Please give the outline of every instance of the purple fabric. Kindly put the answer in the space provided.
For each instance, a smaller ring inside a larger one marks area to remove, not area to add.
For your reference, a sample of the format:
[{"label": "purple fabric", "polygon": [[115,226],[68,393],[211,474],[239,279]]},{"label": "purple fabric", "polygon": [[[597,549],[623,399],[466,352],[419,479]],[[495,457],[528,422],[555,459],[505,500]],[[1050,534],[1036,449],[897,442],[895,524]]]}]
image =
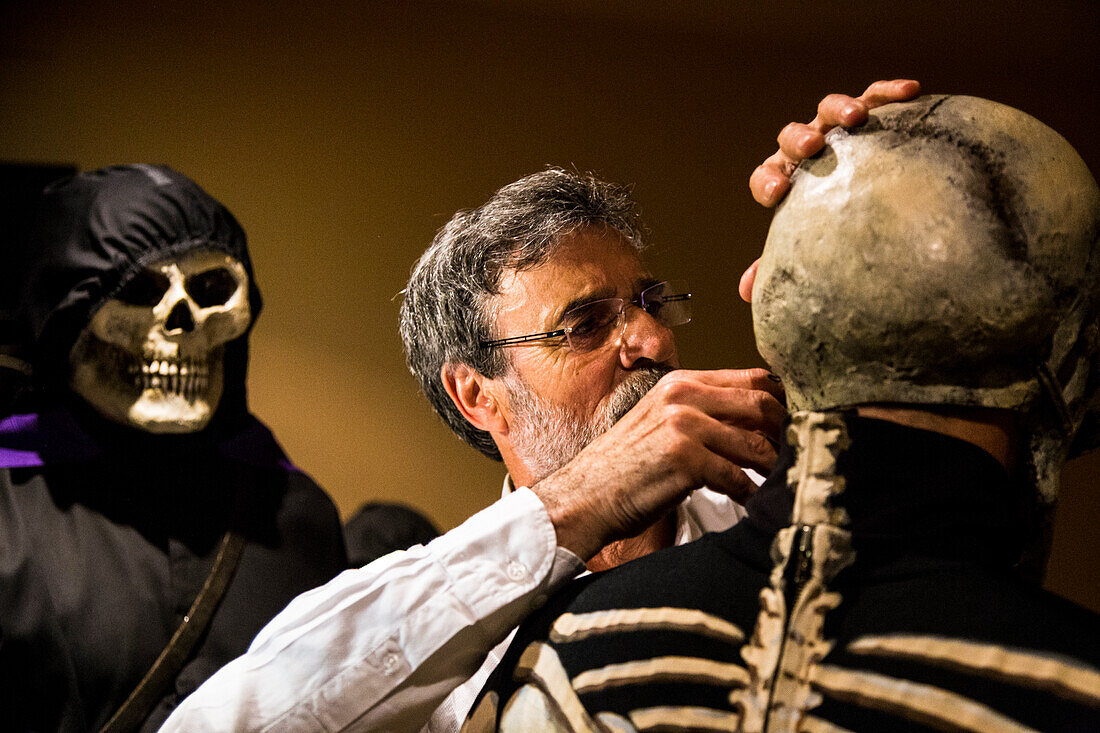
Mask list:
[{"label": "purple fabric", "polygon": [[249,424],[242,430],[220,444],[221,451],[224,456],[249,465],[260,466],[276,465],[286,471],[302,472],[291,463],[269,429],[257,419],[251,418]]},{"label": "purple fabric", "polygon": [[47,452],[67,460],[81,460],[90,458],[99,453],[99,449],[91,438],[81,430],[67,413],[60,411],[52,411],[42,414],[18,414],[9,416],[0,421],[0,467],[32,467],[45,465],[43,454]]},{"label": "purple fabric", "polygon": [[0,467],[7,468],[11,468],[34,467],[44,465],[41,458],[35,451],[26,451],[10,448],[0,447]]},{"label": "purple fabric", "polygon": [[[67,462],[91,459],[102,452],[93,438],[80,428],[67,411],[52,410],[41,414],[15,414],[0,420],[0,468],[41,467],[48,462]],[[289,460],[268,428],[252,416],[244,429],[231,436],[220,444],[221,453],[228,458],[253,466],[276,466],[285,471],[300,472]]]}]

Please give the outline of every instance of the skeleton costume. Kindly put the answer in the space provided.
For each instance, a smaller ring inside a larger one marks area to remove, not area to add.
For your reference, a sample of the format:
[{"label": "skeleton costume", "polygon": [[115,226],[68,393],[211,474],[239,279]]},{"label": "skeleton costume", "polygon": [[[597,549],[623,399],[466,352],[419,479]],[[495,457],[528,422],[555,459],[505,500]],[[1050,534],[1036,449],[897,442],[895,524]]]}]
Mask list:
[{"label": "skeleton costume", "polygon": [[845,519],[843,526],[822,522],[791,525],[792,493],[786,484],[795,460],[795,446],[785,446],[776,470],[747,505],[749,517],[731,529],[575,582],[522,628],[467,724],[468,731],[495,730],[495,717],[510,699],[512,709],[499,730],[685,731],[1088,730],[1100,724],[1100,627],[1095,616],[1058,598],[1020,583],[1011,573],[1028,525],[1012,500],[1020,491],[993,458],[968,443],[887,422],[835,415],[834,444],[823,446],[826,459],[838,453],[835,467],[813,467],[831,514]]},{"label": "skeleton costume", "polygon": [[84,731],[101,729],[137,686],[213,578],[212,567],[235,535],[237,559],[219,582],[228,583],[205,630],[140,728],[155,731],[175,705],[213,672],[246,649],[254,634],[294,596],[331,578],[346,565],[339,521],[333,503],[309,477],[292,467],[268,430],[248,412],[246,401],[247,332],[261,308],[243,232],[231,214],[188,179],[166,167],[138,166],[109,168],[82,174],[48,188],[26,263],[25,317],[34,337],[35,413],[8,416],[0,424],[0,726],[5,730]]},{"label": "skeleton costume", "polygon": [[[826,152],[801,167],[770,231],[752,293],[758,348],[785,383],[792,416],[777,468],[748,504],[749,518],[727,531],[575,582],[524,625],[466,721],[465,731],[1071,731],[1100,729],[1100,617],[1037,588],[1023,573],[1054,496],[1058,473],[1071,445],[1090,445],[1100,368],[1096,322],[1100,299],[1100,190],[1082,161],[1061,137],[1022,112],[969,97],[927,97],[877,110],[864,128],[829,133]],[[1014,473],[976,445],[946,435],[856,415],[860,403],[909,407],[919,411],[995,408],[1014,420],[1021,439]]]}]

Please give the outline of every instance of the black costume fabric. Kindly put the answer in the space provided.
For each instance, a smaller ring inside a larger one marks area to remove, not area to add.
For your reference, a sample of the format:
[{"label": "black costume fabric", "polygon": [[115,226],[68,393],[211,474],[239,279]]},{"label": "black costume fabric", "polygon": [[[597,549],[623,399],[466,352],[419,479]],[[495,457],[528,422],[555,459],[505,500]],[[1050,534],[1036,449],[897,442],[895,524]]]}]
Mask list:
[{"label": "black costume fabric", "polygon": [[411,507],[399,503],[383,502],[370,502],[360,507],[345,523],[343,530],[350,568],[361,567],[395,550],[404,550],[418,544],[426,544],[440,535],[439,531],[430,520]]},{"label": "black costume fabric", "polygon": [[[785,445],[776,469],[747,506],[748,518],[729,530],[575,581],[525,623],[480,697],[464,731],[496,730],[507,704],[514,731],[522,709],[537,711],[522,725],[530,730],[825,731],[1027,730],[1060,731],[1100,730],[1100,616],[1017,580],[1012,569],[1031,530],[1030,489],[1015,483],[991,456],[968,443],[887,422],[843,416],[849,446],[835,460],[840,490],[829,509],[846,520],[851,552],[822,559],[817,535],[795,526],[790,554],[779,551],[778,537],[791,521],[794,496],[787,482],[796,452]],[[805,602],[817,566],[841,568]],[[806,664],[786,668],[786,659],[801,654]],[[795,626],[800,602],[807,623]]]},{"label": "black costume fabric", "polygon": [[297,594],[323,583],[347,566],[339,519],[331,500],[308,476],[292,467],[268,430],[248,412],[245,391],[247,334],[226,345],[225,391],[217,411],[204,431],[185,435],[154,435],[106,421],[65,388],[68,351],[96,309],[146,264],[200,247],[223,251],[242,261],[249,275],[253,321],[261,308],[242,229],[229,212],[188,179],[166,167],[126,166],[77,175],[48,189],[26,262],[25,317],[33,335],[36,413],[10,416],[0,423],[0,729],[23,731],[87,731],[99,729],[131,693],[179,625],[209,573],[219,541],[230,528],[245,536],[245,546],[232,580],[203,638],[141,730],[155,731],[179,701],[222,665],[244,652],[254,635]]}]

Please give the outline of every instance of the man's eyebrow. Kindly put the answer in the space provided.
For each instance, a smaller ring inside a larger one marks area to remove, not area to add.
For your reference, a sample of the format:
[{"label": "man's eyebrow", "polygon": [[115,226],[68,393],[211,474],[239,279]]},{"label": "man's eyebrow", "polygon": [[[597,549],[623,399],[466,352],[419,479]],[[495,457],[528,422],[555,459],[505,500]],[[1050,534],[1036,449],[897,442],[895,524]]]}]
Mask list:
[{"label": "man's eyebrow", "polygon": [[[575,308],[595,301],[609,298],[618,297],[614,288],[610,286],[606,286],[576,297],[563,306],[557,315],[558,319],[566,313]],[[643,290],[662,281],[650,275],[646,275],[637,279],[634,286],[634,291],[630,297],[634,297]]]},{"label": "man's eyebrow", "polygon": [[575,297],[563,306],[557,315],[559,319],[564,314],[577,307],[599,300],[616,297],[616,293],[614,288],[610,286],[604,286],[588,293]]}]

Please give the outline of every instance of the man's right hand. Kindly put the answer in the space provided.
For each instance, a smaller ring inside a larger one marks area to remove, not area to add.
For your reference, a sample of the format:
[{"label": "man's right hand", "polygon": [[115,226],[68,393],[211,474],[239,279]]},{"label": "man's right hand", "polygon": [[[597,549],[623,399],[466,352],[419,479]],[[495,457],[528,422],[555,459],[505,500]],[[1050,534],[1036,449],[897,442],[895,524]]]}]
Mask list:
[{"label": "man's right hand", "polygon": [[747,467],[767,474],[776,461],[776,446],[786,413],[782,403],[783,389],[766,370],[675,371],[665,376],[619,422],[579,453],[572,461],[531,488],[545,504],[557,532],[559,544],[586,560],[612,541],[636,535],[667,514],[692,491],[704,485],[743,503],[756,488],[740,468]]}]

